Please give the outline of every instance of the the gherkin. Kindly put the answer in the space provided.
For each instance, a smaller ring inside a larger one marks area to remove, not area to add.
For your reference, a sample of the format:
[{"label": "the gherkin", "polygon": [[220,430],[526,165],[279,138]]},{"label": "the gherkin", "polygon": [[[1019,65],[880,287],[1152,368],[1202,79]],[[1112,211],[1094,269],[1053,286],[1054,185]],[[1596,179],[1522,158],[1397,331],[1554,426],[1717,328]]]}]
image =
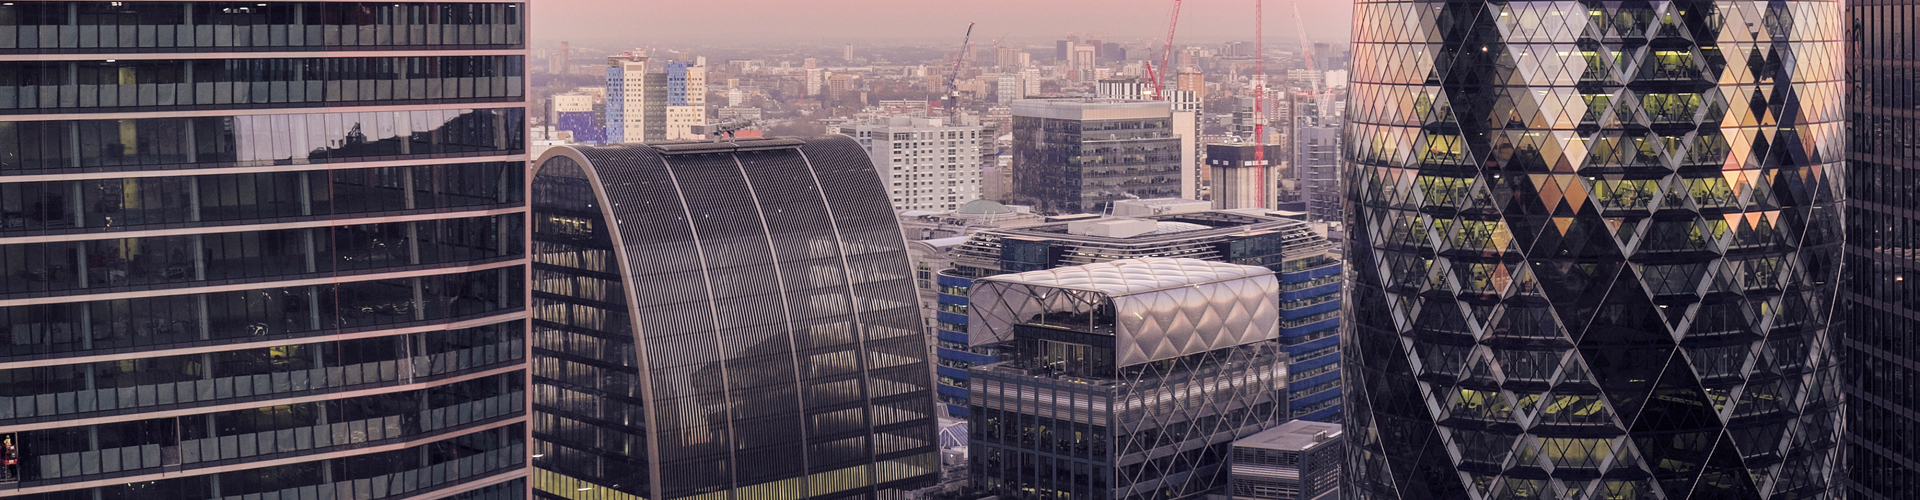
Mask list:
[{"label": "the gherkin", "polygon": [[1830,1],[1361,1],[1357,3],[1346,138],[1351,307],[1346,342],[1352,470],[1362,499],[1826,499],[1835,456],[1837,395],[1830,327],[1840,263],[1845,118],[1841,3]]}]

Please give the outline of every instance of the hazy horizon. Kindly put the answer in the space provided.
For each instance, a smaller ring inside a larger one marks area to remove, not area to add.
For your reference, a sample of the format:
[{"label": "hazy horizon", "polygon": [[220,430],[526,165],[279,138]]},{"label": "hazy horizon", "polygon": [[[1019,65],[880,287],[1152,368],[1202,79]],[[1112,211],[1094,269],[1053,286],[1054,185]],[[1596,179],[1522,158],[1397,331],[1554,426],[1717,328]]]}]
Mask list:
[{"label": "hazy horizon", "polygon": [[[779,42],[815,44],[876,43],[959,43],[969,22],[974,23],[974,43],[977,48],[1004,36],[1007,44],[1044,46],[1071,33],[1112,41],[1163,40],[1172,4],[1170,0],[987,0],[933,2],[925,0],[740,0],[721,2],[563,0],[533,4],[533,42],[539,46],[566,40],[581,45],[634,45],[657,46],[722,45]],[[1309,41],[1345,43],[1350,30],[1351,2],[1299,1],[1303,23],[1295,22],[1293,1],[1265,1],[1265,34],[1269,43],[1291,45],[1297,40],[1296,25],[1305,24]],[[1253,39],[1253,0],[1195,0],[1184,2],[1175,44],[1211,43]]]}]

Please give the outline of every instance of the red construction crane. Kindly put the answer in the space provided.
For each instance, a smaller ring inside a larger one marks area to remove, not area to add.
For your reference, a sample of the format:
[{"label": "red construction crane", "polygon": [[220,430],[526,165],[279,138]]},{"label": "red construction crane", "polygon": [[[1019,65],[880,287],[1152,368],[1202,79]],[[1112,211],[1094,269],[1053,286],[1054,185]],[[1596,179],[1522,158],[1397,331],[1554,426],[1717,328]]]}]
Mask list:
[{"label": "red construction crane", "polygon": [[1266,75],[1264,71],[1264,62],[1262,16],[1262,0],[1255,0],[1255,28],[1256,32],[1255,45],[1256,72],[1254,76],[1256,80],[1255,89],[1255,163],[1259,168],[1257,177],[1259,182],[1256,194],[1264,207],[1267,199],[1265,192],[1267,185],[1264,173],[1268,170],[1265,155],[1265,124],[1267,120],[1264,111],[1264,103],[1266,99]]},{"label": "red construction crane", "polygon": [[1163,49],[1163,63],[1158,74],[1154,73],[1150,63],[1146,63],[1147,75],[1154,87],[1154,98],[1158,100],[1167,100],[1163,84],[1164,77],[1171,73],[1177,75],[1177,71],[1173,71],[1171,50],[1183,0],[1173,0],[1173,6],[1166,39]]},{"label": "red construction crane", "polygon": [[945,96],[948,118],[955,123],[950,123],[949,125],[957,124],[958,117],[959,92],[957,88],[957,80],[963,62],[970,50],[970,38],[974,23],[970,22],[966,32],[961,51],[956,56],[951,71],[946,80]]}]

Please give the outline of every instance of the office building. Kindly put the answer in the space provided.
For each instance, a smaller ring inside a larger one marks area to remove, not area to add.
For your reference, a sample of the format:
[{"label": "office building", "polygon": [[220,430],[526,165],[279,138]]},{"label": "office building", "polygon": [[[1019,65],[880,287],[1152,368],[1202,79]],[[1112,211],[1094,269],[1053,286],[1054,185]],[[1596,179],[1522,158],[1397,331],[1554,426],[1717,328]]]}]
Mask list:
[{"label": "office building", "polygon": [[917,118],[906,116],[894,116],[883,119],[840,127],[840,133],[857,139],[884,179],[894,210],[956,210],[963,204],[980,198],[981,175],[982,171],[980,145],[982,136],[991,134],[992,128],[978,125],[950,124],[943,118]]},{"label": "office building", "polygon": [[1174,127],[1169,103],[1161,101],[1136,101],[1097,99],[1027,99],[1013,102],[1013,187],[1015,197],[1043,211],[1071,213],[1103,210],[1107,204],[1120,199],[1179,197],[1181,193],[1183,149]]},{"label": "office building", "polygon": [[[1283,149],[1277,145],[1257,146],[1251,143],[1207,144],[1206,163],[1211,172],[1211,201],[1215,209],[1278,208],[1282,191],[1297,189],[1297,184],[1291,173],[1291,167],[1285,162]],[[1266,147],[1263,158],[1256,158],[1257,147]]]},{"label": "office building", "polygon": [[527,123],[525,3],[193,2],[0,3],[0,310],[0,432],[9,460],[0,464],[0,496],[31,500],[126,498],[521,498],[526,486],[524,173]]},{"label": "office building", "polygon": [[921,329],[906,249],[884,189],[860,146],[851,138],[833,137],[554,148],[540,159],[534,181],[534,293],[534,485],[539,498],[865,498],[932,485],[939,467],[927,340]]},{"label": "office building", "polygon": [[1227,486],[1226,461],[1233,442],[1286,421],[1284,398],[1287,372],[1277,330],[1279,282],[1266,267],[1177,258],[1144,258],[1074,266],[981,278],[968,294],[974,346],[1004,345],[1003,360],[968,370],[977,386],[970,396],[969,473],[972,486],[1003,492],[1039,491],[1057,497],[1099,499],[1153,498],[1190,499]]},{"label": "office building", "polygon": [[1078,218],[1037,225],[988,229],[975,233],[965,243],[946,251],[954,268],[937,272],[939,311],[936,315],[939,395],[950,415],[964,417],[971,382],[967,367],[998,362],[1000,354],[996,346],[970,346],[968,294],[976,279],[988,276],[1144,257],[1176,257],[1266,266],[1276,272],[1282,282],[1280,335],[1290,363],[1294,387],[1285,400],[1293,418],[1333,421],[1340,419],[1339,317],[1342,267],[1335,246],[1304,223],[1258,212],[1192,211],[1193,204],[1143,200],[1121,202],[1118,212],[1158,212],[1162,215],[1097,219]]},{"label": "office building", "polygon": [[1829,334],[1841,266],[1845,88],[1842,3],[1814,1],[1756,9],[1737,2],[1676,2],[1656,5],[1422,1],[1357,3],[1347,133],[1348,254],[1356,257],[1350,292],[1349,421],[1358,498],[1429,499],[1514,498],[1831,499],[1840,401],[1835,339]]},{"label": "office building", "polygon": [[1849,3],[1847,21],[1852,28],[1848,53],[1850,132],[1847,172],[1846,250],[1844,260],[1846,290],[1840,294],[1844,335],[1840,345],[1847,363],[1843,383],[1847,404],[1841,473],[1836,479],[1844,499],[1887,500],[1910,497],[1920,490],[1920,408],[1920,300],[1914,287],[1920,264],[1915,228],[1920,226],[1920,189],[1915,172],[1920,162],[1909,150],[1910,135],[1920,127],[1911,111],[1915,103],[1910,74],[1920,55],[1912,50],[1920,35],[1908,18],[1920,3],[1910,0]]},{"label": "office building", "polygon": [[1235,500],[1341,500],[1342,465],[1346,460],[1344,437],[1340,424],[1294,420],[1234,442],[1229,462],[1230,474],[1228,496]]},{"label": "office building", "polygon": [[1345,195],[1340,181],[1341,129],[1340,107],[1345,102],[1335,100],[1331,92],[1315,93],[1294,93],[1291,109],[1292,125],[1287,132],[1292,144],[1292,155],[1290,168],[1295,176],[1294,182],[1311,221],[1341,221],[1343,217],[1342,205]]}]

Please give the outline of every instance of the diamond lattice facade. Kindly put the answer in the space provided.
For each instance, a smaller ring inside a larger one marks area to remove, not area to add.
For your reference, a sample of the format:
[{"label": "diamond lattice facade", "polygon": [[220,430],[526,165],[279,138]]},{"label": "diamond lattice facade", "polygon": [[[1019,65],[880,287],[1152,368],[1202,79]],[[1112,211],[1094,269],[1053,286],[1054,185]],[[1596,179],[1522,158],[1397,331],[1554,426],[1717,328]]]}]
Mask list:
[{"label": "diamond lattice facade", "polygon": [[1180,258],[1141,258],[983,277],[971,286],[969,314],[973,345],[999,344],[1005,354],[999,363],[971,367],[969,476],[973,485],[1000,493],[1059,499],[1191,499],[1227,486],[1226,461],[1234,441],[1280,424],[1287,416],[1285,354],[1279,341],[1278,278],[1264,267]]},{"label": "diamond lattice facade", "polygon": [[1348,419],[1359,498],[1546,498],[1603,499],[1824,498],[1833,468],[1837,396],[1828,330],[1839,268],[1844,130],[1841,22],[1839,2],[1362,2],[1357,5],[1346,146],[1352,274]]}]

